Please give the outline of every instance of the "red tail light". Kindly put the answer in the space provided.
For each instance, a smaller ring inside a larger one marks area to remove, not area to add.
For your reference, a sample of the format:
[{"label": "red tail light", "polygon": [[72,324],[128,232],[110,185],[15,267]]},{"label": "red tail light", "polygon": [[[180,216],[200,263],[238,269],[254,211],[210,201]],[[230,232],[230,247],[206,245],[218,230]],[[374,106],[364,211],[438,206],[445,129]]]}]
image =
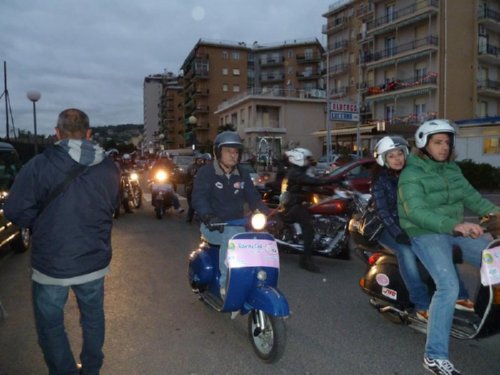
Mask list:
[{"label": "red tail light", "polygon": [[368,260],[368,264],[371,266],[375,263],[382,254],[383,253],[378,252],[371,255]]}]

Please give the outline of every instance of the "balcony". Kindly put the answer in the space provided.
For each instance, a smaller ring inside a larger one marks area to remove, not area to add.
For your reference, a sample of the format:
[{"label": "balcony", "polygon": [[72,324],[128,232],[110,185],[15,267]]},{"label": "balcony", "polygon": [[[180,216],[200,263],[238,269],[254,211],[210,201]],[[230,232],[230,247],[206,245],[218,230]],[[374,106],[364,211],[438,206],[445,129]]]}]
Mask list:
[{"label": "balcony", "polygon": [[[407,43],[403,43],[393,47],[378,51],[374,53],[370,52],[366,52],[361,55],[360,62],[371,65],[378,65],[376,63],[382,62],[390,60],[389,63],[395,62],[396,59],[399,62],[415,59],[420,57],[424,53],[437,51],[438,45],[438,36],[429,36],[424,38],[412,41]],[[387,65],[386,63],[381,65]]]},{"label": "balcony", "polygon": [[208,79],[209,73],[208,69],[196,69],[192,77],[193,80],[200,79]]},{"label": "balcony", "polygon": [[363,18],[370,15],[374,12],[374,5],[371,3],[367,3],[369,4],[361,4],[356,10],[356,17],[361,18]]},{"label": "balcony", "polygon": [[208,89],[196,89],[194,93],[193,92],[193,96],[197,97],[198,96],[208,96],[209,92]]},{"label": "balcony", "polygon": [[478,59],[483,62],[491,64],[500,64],[500,48],[490,44],[485,44],[487,45],[480,45],[478,49]]},{"label": "balcony", "polygon": [[347,72],[349,68],[349,64],[338,64],[333,66],[332,66],[327,70],[328,76],[336,75],[345,73]]},{"label": "balcony", "polygon": [[348,18],[346,17],[338,17],[331,21],[329,19],[326,25],[322,25],[322,33],[324,34],[328,34],[332,32],[340,30],[348,26]]},{"label": "balcony", "polygon": [[195,114],[204,113],[208,113],[208,106],[204,105],[197,105],[194,109],[193,113]]},{"label": "balcony", "polygon": [[480,10],[478,10],[478,24],[483,25],[484,25],[488,28],[497,32],[500,32],[500,13],[494,10],[490,9],[489,9],[485,6]]},{"label": "balcony", "polygon": [[365,96],[368,101],[383,100],[398,96],[413,96],[420,95],[423,90],[437,89],[437,73],[430,73],[423,77],[414,77],[410,79],[397,80],[386,83],[382,85],[368,87]]},{"label": "balcony", "polygon": [[308,70],[303,70],[305,71],[296,72],[296,76],[299,81],[302,80],[316,80],[322,77],[319,70],[314,71]]},{"label": "balcony", "polygon": [[430,15],[437,14],[439,7],[439,0],[419,0],[409,6],[395,10],[392,14],[377,18],[367,24],[367,32],[371,34],[378,34],[386,32],[397,27],[406,26],[420,21],[427,18]]},{"label": "balcony", "polygon": [[296,62],[299,64],[303,64],[320,62],[322,58],[321,54],[319,53],[313,53],[315,54],[300,55],[296,55]]},{"label": "balcony", "polygon": [[277,66],[282,65],[284,61],[284,57],[283,56],[279,56],[281,57],[266,59],[261,59],[260,62],[260,66],[262,67]]},{"label": "balcony", "polygon": [[282,73],[279,73],[275,74],[261,74],[260,77],[260,81],[263,82],[276,82],[283,81],[284,79],[284,74]]},{"label": "balcony", "polygon": [[328,52],[330,55],[340,53],[346,50],[348,46],[348,41],[346,40],[341,40],[343,41],[338,41],[331,46],[328,50]]},{"label": "balcony", "polygon": [[478,95],[488,96],[491,97],[496,97],[496,98],[500,97],[500,82],[487,79],[485,80],[478,80],[477,83],[477,91]]}]

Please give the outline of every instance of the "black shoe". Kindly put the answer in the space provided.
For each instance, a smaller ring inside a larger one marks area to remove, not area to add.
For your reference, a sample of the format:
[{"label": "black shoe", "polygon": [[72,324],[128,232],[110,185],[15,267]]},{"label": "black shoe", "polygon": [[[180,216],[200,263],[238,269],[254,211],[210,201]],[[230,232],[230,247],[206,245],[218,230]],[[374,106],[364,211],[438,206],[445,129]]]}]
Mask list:
[{"label": "black shoe", "polygon": [[299,266],[304,269],[310,272],[316,273],[320,273],[320,270],[318,266],[316,266],[310,258],[302,258],[300,261]]}]

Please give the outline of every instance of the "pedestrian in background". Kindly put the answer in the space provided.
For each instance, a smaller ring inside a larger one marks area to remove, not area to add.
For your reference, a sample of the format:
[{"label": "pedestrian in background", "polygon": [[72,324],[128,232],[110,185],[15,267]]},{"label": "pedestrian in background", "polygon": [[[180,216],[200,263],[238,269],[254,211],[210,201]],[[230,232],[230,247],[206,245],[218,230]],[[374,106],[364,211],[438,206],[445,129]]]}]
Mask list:
[{"label": "pedestrian in background", "polygon": [[119,185],[119,171],[111,158],[107,158],[103,149],[90,140],[91,132],[87,115],[78,109],[67,109],[60,113],[55,130],[58,142],[30,160],[17,175],[4,207],[6,217],[20,227],[29,227],[32,232],[32,294],[38,339],[50,374],[78,374],[79,370],[71,350],[64,325],[64,307],[71,287],[77,299],[83,336],[83,345],[80,355],[82,374],[98,374],[102,365],[104,356],[102,350],[105,335],[104,296],[104,277],[108,272],[112,254],[111,235],[113,213],[118,203]]}]

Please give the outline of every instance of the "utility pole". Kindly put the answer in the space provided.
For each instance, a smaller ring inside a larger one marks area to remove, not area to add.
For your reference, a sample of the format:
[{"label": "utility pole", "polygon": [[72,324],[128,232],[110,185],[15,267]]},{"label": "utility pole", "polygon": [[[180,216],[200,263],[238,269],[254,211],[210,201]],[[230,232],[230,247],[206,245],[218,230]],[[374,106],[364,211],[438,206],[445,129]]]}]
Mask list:
[{"label": "utility pole", "polygon": [[6,140],[9,140],[9,111],[9,107],[8,103],[9,99],[8,97],[7,80],[7,74],[6,61],[4,61],[4,88],[5,104],[6,124]]}]

